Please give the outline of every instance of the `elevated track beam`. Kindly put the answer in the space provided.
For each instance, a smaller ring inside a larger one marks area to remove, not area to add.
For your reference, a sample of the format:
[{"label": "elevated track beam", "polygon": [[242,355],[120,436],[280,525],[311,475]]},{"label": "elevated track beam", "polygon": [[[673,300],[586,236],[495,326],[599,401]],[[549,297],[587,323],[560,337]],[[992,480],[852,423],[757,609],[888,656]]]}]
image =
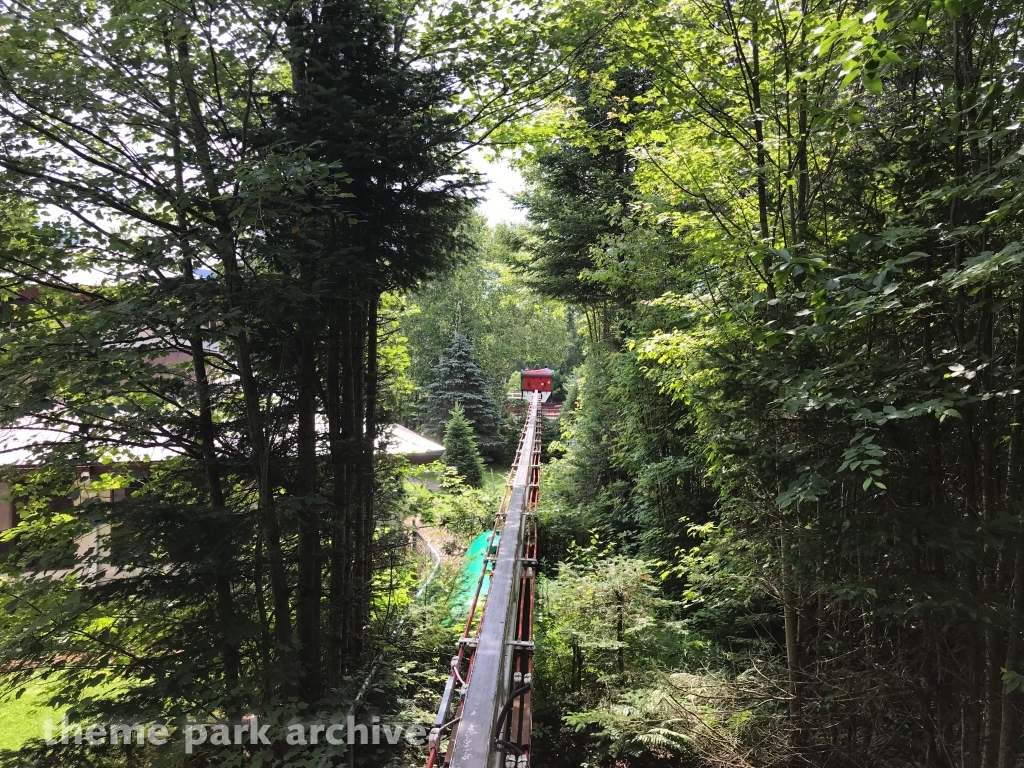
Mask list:
[{"label": "elevated track beam", "polygon": [[[541,450],[539,412],[542,396],[540,391],[531,393],[529,410],[504,495],[492,528],[488,558],[471,607],[430,737],[427,768],[443,765],[452,768],[527,768],[530,756],[532,720],[533,624],[537,552],[536,508],[539,488]],[[483,579],[490,573],[490,585],[484,607],[477,604]]]}]

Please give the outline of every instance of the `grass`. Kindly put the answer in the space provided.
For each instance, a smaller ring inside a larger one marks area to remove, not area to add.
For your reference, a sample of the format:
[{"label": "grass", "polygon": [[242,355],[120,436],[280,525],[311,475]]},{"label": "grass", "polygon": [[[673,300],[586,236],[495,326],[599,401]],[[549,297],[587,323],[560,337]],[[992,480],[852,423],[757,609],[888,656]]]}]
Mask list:
[{"label": "grass", "polygon": [[14,693],[0,700],[0,750],[18,750],[30,739],[44,737],[43,725],[45,720],[49,719],[56,725],[63,716],[63,712],[47,707],[48,696],[41,681],[37,683],[30,683],[21,697],[16,698]]},{"label": "grass", "polygon": [[[46,705],[56,681],[53,677],[47,682],[38,677],[27,684],[20,698],[14,692],[0,698],[0,751],[8,750],[15,751],[24,746],[29,740],[45,737],[44,724],[47,719],[54,724],[54,737],[60,732],[60,724],[66,711],[52,708]],[[116,694],[130,684],[123,680],[108,680],[97,685],[86,688],[86,694],[92,696]]]},{"label": "grass", "polygon": [[[490,495],[501,497],[504,491],[505,484],[511,466],[503,463],[494,465],[486,465],[484,470],[482,490]],[[441,474],[436,472],[424,471],[416,478],[416,482],[424,485],[441,483]]]},{"label": "grass", "polygon": [[489,495],[496,496],[500,499],[503,494],[505,485],[510,468],[508,465],[493,465],[485,468],[483,483],[482,489]]},{"label": "grass", "polygon": [[442,477],[442,473],[431,471],[423,471],[417,479],[421,484],[439,484]]}]

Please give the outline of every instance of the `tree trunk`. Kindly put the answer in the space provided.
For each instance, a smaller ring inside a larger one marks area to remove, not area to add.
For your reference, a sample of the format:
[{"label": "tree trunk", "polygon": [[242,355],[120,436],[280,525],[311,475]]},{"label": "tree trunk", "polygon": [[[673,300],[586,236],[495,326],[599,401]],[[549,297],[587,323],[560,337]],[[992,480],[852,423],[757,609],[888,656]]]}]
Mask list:
[{"label": "tree trunk", "polygon": [[[330,525],[330,572],[328,618],[328,646],[327,651],[328,687],[337,688],[346,670],[344,660],[346,638],[345,633],[348,566],[348,501],[347,497],[348,467],[345,455],[345,434],[343,403],[342,360],[348,356],[348,334],[340,327],[349,320],[346,313],[336,312],[332,315],[328,332],[326,387],[327,402],[325,408],[328,420],[329,444],[333,483],[332,514]],[[344,375],[348,375],[350,366],[346,365]]]},{"label": "tree trunk", "polygon": [[[226,506],[215,446],[216,432],[213,419],[208,377],[202,340],[194,337],[190,342],[194,373],[199,401],[199,422],[201,446],[211,509],[222,512]],[[221,552],[217,558],[217,565],[215,573],[215,586],[219,624],[222,634],[222,651],[225,679],[228,688],[234,687],[239,680],[241,660],[238,646],[229,638],[234,624],[234,607],[231,587],[232,561],[229,552]],[[228,533],[225,526],[218,526],[215,537],[218,542],[223,542]]]},{"label": "tree trunk", "polygon": [[299,643],[300,694],[305,702],[316,702],[321,696],[320,671],[320,621],[321,579],[319,505],[312,498],[317,494],[316,415],[316,335],[305,323],[300,323],[300,350],[297,373],[298,397],[297,462],[298,494],[300,498],[297,561],[298,573],[296,599],[296,632]]},{"label": "tree trunk", "polygon": [[799,751],[805,743],[803,731],[802,704],[800,685],[801,668],[798,639],[798,614],[795,602],[795,596],[792,589],[792,569],[789,563],[789,549],[788,536],[784,534],[781,540],[782,589],[787,666],[790,726],[793,730],[793,746]]},{"label": "tree trunk", "polygon": [[[249,338],[244,326],[246,310],[243,294],[243,282],[235,250],[233,228],[213,166],[209,146],[209,132],[205,123],[200,100],[193,78],[187,36],[183,34],[178,37],[178,72],[188,106],[192,140],[218,234],[213,248],[220,259],[226,282],[229,308],[243,326],[233,336],[247,425],[256,461],[259,513],[266,540],[274,613],[275,634],[280,653],[285,653],[291,644],[291,611],[280,529],[270,479],[270,446],[264,423],[259,387],[254,373]],[[188,24],[180,11],[177,19],[183,27]]]},{"label": "tree trunk", "polygon": [[367,299],[360,319],[357,354],[360,368],[354,381],[355,389],[354,404],[364,404],[358,411],[361,417],[357,430],[358,435],[354,489],[356,524],[354,534],[355,541],[351,609],[350,655],[354,662],[363,655],[369,622],[369,608],[372,598],[374,516],[373,511],[374,479],[374,456],[376,432],[377,342],[378,309],[379,297],[374,295]]},{"label": "tree trunk", "polygon": [[[221,511],[226,506],[216,447],[216,428],[214,423],[210,385],[202,336],[197,333],[190,337],[189,344],[199,406],[199,427],[200,444],[211,509]],[[222,634],[222,658],[226,684],[229,689],[236,685],[240,676],[241,660],[238,644],[229,639],[234,622],[234,607],[231,589],[232,569],[232,558],[223,558],[224,567],[218,567],[214,576],[218,618]],[[168,104],[172,111],[171,126],[175,189],[179,200],[185,200],[180,118],[177,109],[177,80],[172,70],[168,78]],[[180,244],[183,255],[183,277],[190,283],[194,281],[194,265],[187,239],[183,238]],[[184,212],[179,209],[178,218],[181,231],[188,232],[188,223]],[[164,45],[168,63],[173,60],[170,38],[165,34]],[[227,533],[225,529],[217,539],[222,540]]]},{"label": "tree trunk", "polygon": [[[1010,437],[1007,456],[1006,497],[1006,506],[1008,513],[1017,517],[1018,525],[1013,557],[1014,561],[1010,603],[1011,617],[1003,669],[1019,673],[1021,642],[1021,636],[1024,631],[1024,533],[1021,529],[1021,463],[1024,438],[1024,291],[1021,291],[1018,301],[1013,380],[1017,392],[1014,396]],[[1001,724],[997,763],[997,768],[1011,768],[1016,763],[1018,715],[1014,693],[1007,692],[1004,686],[1001,705]]]}]

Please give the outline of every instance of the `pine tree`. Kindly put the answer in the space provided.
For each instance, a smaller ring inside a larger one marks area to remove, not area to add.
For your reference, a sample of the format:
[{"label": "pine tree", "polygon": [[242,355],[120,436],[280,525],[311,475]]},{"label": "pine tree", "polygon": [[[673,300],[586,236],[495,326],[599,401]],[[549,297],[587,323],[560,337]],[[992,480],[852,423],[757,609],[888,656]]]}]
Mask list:
[{"label": "pine tree", "polygon": [[441,435],[449,415],[458,403],[463,410],[465,417],[472,429],[481,453],[492,458],[499,453],[503,445],[500,434],[500,415],[489,393],[488,381],[473,356],[471,345],[467,337],[455,332],[452,343],[442,355],[438,365],[434,367],[434,382],[426,387],[427,398],[423,410],[423,428],[436,435]]},{"label": "pine tree", "polygon": [[445,452],[442,460],[448,465],[456,468],[460,475],[464,476],[468,484],[475,487],[481,487],[483,480],[483,464],[471,426],[461,405],[457,403],[450,413],[450,418],[446,424],[444,439]]}]

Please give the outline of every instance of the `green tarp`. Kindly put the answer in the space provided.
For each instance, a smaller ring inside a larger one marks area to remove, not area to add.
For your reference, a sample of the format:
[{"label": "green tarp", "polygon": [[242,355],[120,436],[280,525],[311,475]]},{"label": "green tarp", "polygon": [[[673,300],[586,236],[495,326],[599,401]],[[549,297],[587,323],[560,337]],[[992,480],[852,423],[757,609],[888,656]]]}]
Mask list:
[{"label": "green tarp", "polygon": [[[488,545],[493,531],[486,531],[481,533],[473,540],[464,556],[457,586],[453,596],[451,618],[453,622],[464,620],[469,612],[480,576],[483,572],[486,564],[485,558],[488,553]],[[483,606],[489,588],[490,573],[484,578],[477,607]],[[499,534],[495,534],[490,554],[496,553]]]}]

